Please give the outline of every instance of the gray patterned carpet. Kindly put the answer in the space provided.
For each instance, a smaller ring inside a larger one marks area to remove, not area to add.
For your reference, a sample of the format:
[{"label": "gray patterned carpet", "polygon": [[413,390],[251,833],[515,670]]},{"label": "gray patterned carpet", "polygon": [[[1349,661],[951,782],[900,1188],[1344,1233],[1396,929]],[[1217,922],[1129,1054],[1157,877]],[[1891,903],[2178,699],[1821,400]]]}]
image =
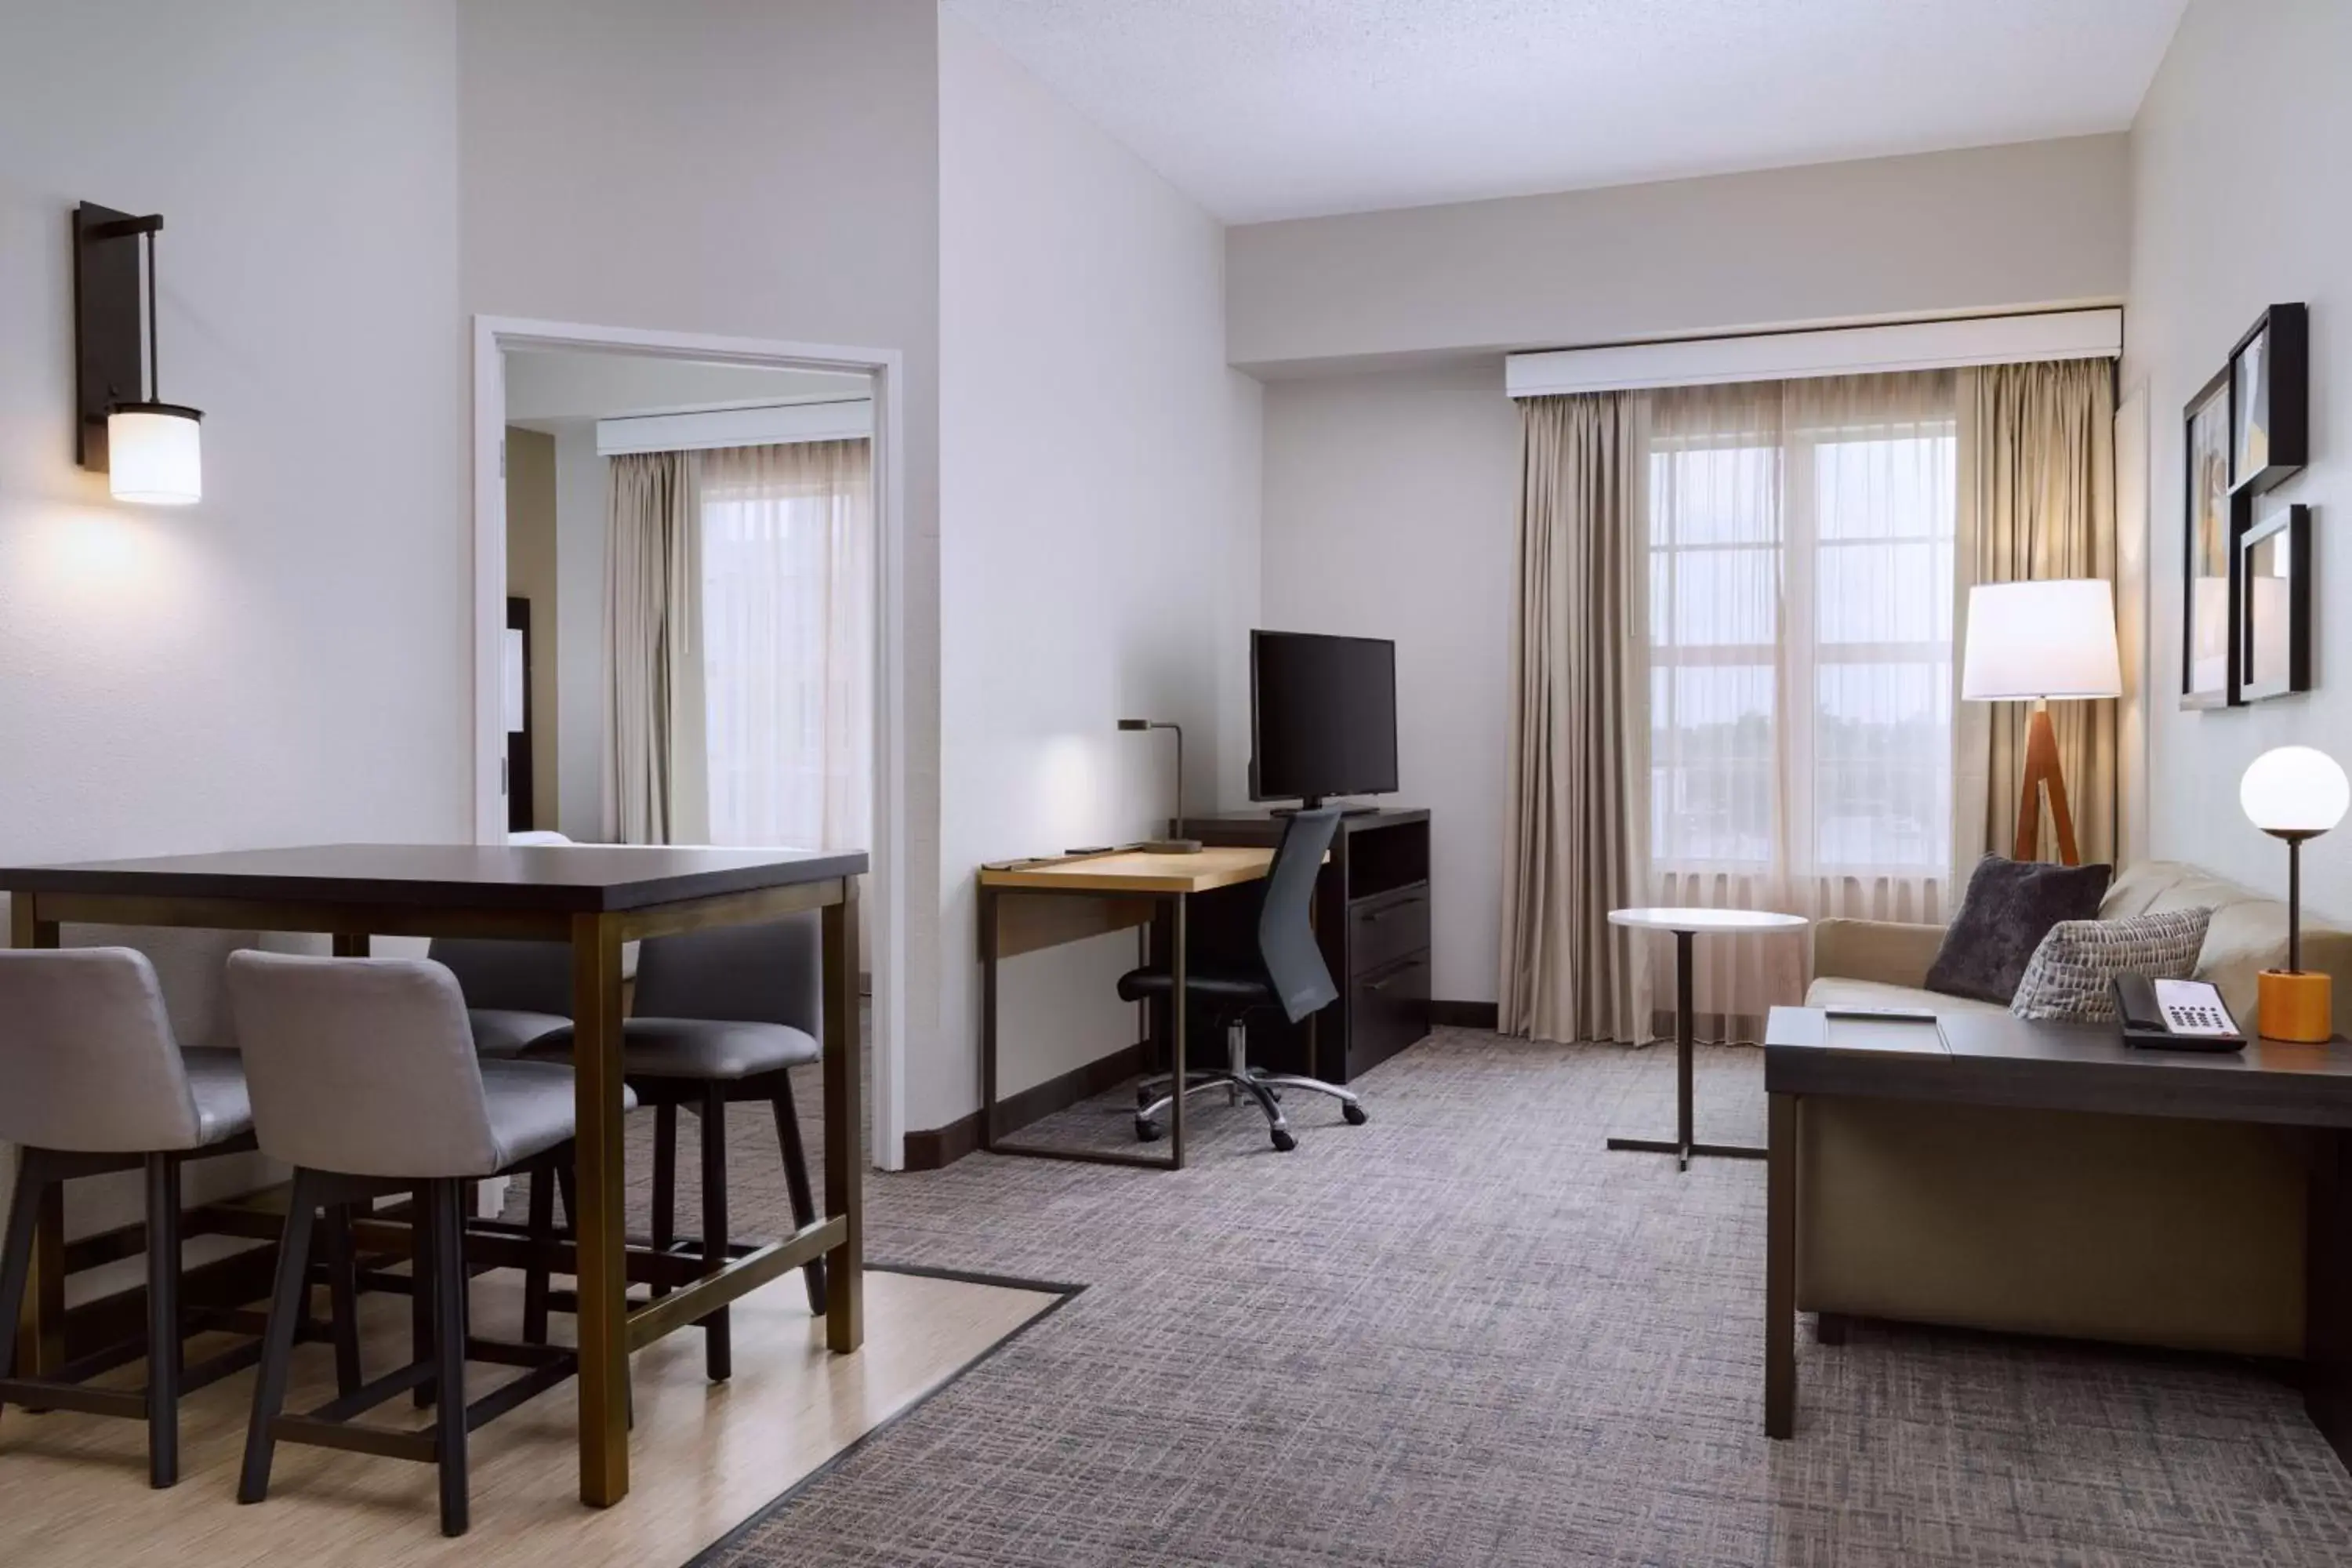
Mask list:
[{"label": "gray patterned carpet", "polygon": [[[2103,1564],[2206,1568],[2352,1563],[2352,1485],[2304,1416],[2293,1388],[2239,1364],[1864,1325],[1838,1350],[1801,1342],[1799,1436],[1771,1445],[1760,1434],[1763,1168],[1719,1161],[1678,1176],[1670,1159],[1601,1152],[1605,1132],[1671,1130],[1672,1058],[1664,1052],[1530,1045],[1448,1029],[1365,1079],[1371,1124],[1346,1128],[1328,1101],[1293,1102],[1301,1148],[1276,1155],[1254,1110],[1202,1097],[1194,1167],[1178,1176],[974,1156],[942,1173],[874,1179],[867,1231],[876,1258],[1090,1283],[1085,1293],[710,1554],[728,1568],[822,1564]],[[1702,1138],[1761,1139],[1760,1053],[1703,1050],[1698,1076]],[[746,1220],[782,1202],[768,1122],[740,1111],[730,1137]],[[1108,1137],[1125,1125],[1124,1100],[1065,1114]]]}]

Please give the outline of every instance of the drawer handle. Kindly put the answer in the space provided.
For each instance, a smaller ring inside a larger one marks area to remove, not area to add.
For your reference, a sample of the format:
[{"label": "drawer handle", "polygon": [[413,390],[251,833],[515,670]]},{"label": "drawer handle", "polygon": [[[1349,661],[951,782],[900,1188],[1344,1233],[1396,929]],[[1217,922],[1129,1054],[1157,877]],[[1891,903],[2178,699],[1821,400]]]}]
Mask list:
[{"label": "drawer handle", "polygon": [[1376,924],[1396,914],[1416,906],[1422,901],[1417,899],[1410,899],[1379,909],[1363,917],[1367,923]]},{"label": "drawer handle", "polygon": [[1372,994],[1384,992],[1407,972],[1403,969],[1399,969],[1375,982],[1370,984],[1364,988]]}]

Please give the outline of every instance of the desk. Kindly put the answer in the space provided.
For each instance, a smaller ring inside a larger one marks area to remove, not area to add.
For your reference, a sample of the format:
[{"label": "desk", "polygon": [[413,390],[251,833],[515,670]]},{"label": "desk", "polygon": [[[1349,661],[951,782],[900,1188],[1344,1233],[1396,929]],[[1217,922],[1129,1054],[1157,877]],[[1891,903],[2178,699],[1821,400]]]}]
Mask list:
[{"label": "desk", "polygon": [[[836,1353],[856,1351],[864,1336],[856,879],[868,868],[866,854],[599,846],[505,847],[340,845],[0,870],[0,889],[10,892],[14,946],[57,947],[60,922],[330,933],[337,954],[365,955],[371,935],[488,937],[566,942],[572,947],[577,1131],[576,1257],[569,1260],[578,1284],[580,1493],[596,1507],[619,1502],[628,1490],[629,1354],[822,1254],[828,1267],[827,1346]],[[682,1279],[670,1261],[628,1244],[624,1235],[620,953],[623,942],[706,927],[763,922],[811,909],[822,910],[825,1215],[785,1240],[747,1247],[716,1270]],[[61,1343],[62,1254],[54,1215],[44,1217],[43,1267],[27,1299],[26,1337],[36,1370],[54,1364]],[[658,1277],[671,1293],[632,1310],[625,1286]]]},{"label": "desk", "polygon": [[1842,1097],[2263,1124],[2310,1129],[2316,1142],[2311,1176],[2305,1355],[2305,1406],[2339,1457],[2352,1466],[2352,1043],[2303,1045],[2257,1039],[2241,1052],[2193,1053],[2126,1047],[2114,1026],[2030,1023],[2001,1014],[1956,1013],[1939,1019],[1940,1027],[1829,1017],[1817,1008],[1775,1007],[1765,1036],[1768,1107],[1765,1431],[1772,1438],[1791,1436],[1795,1401],[1798,1137],[1803,1106],[1811,1100]]},{"label": "desk", "polygon": [[979,874],[981,955],[983,973],[983,1100],[980,1145],[992,1152],[1172,1170],[1184,1166],[1185,1097],[1179,1092],[1170,1109],[1167,1156],[1117,1151],[1066,1150],[1008,1141],[999,1131],[998,964],[1002,959],[1118,931],[1165,922],[1164,948],[1175,982],[1168,1005],[1169,1064],[1180,1087],[1185,1080],[1187,904],[1192,895],[1263,879],[1274,856],[1270,848],[1213,847],[1187,855],[1122,851],[983,867]]}]

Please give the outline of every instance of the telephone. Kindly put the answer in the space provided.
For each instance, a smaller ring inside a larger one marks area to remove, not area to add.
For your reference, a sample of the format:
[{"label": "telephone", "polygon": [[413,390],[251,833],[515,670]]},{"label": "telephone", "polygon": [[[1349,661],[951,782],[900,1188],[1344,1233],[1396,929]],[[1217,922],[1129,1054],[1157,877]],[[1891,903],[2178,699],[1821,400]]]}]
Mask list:
[{"label": "telephone", "polygon": [[2149,978],[2129,973],[2114,977],[2111,986],[2126,1044],[2144,1047],[2214,1051],[2242,1049],[2246,1042],[2216,987],[2203,982]]}]

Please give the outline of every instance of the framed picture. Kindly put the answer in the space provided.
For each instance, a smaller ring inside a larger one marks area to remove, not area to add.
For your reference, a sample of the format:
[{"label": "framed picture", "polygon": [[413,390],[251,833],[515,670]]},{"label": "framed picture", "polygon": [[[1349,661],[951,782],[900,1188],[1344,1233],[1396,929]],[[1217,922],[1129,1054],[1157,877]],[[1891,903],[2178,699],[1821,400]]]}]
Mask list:
[{"label": "framed picture", "polygon": [[2235,503],[2230,482],[2232,373],[2226,369],[2205,385],[2184,411],[2185,545],[2182,706],[2187,707],[2227,706],[2237,701],[2237,627],[2233,574],[2236,564]]},{"label": "framed picture", "polygon": [[2310,689],[2311,584],[2309,507],[2295,504],[2277,510],[2242,531],[2239,546],[2241,690],[2244,700],[2256,701]]},{"label": "framed picture", "polygon": [[2230,481],[2232,488],[2264,492],[2306,465],[2308,442],[2307,308],[2301,303],[2273,305],[2234,347],[2230,361]]}]

